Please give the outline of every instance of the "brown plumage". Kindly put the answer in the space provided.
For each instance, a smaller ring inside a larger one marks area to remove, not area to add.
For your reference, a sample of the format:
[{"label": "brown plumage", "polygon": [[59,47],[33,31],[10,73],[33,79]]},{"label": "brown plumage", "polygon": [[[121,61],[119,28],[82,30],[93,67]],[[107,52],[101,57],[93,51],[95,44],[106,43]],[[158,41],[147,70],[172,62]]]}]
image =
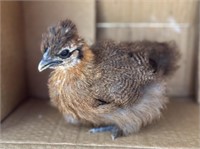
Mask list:
[{"label": "brown plumage", "polygon": [[39,65],[38,69],[41,71],[47,68],[55,69],[51,74],[48,84],[50,97],[52,104],[57,107],[69,123],[78,124],[90,124],[96,127],[90,130],[91,133],[106,131],[111,131],[113,139],[122,135],[127,135],[138,131],[143,126],[160,117],[162,110],[167,102],[167,98],[165,94],[166,88],[166,80],[177,68],[177,62],[179,54],[173,42],[166,43],[152,42],[148,41],[126,42],[117,43],[113,41],[104,41],[98,42],[90,47],[78,34],[76,27],[70,20],[65,20],[52,27],[43,35],[43,39],[41,45],[41,49],[43,53],[43,58]]}]

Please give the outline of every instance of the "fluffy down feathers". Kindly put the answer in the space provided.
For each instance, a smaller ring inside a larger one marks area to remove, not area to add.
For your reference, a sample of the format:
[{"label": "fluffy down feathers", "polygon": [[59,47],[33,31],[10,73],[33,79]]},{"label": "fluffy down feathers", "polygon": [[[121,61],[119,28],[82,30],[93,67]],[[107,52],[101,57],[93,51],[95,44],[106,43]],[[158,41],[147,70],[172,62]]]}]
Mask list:
[{"label": "fluffy down feathers", "polygon": [[[128,42],[115,43],[114,41],[102,41],[96,43],[90,47],[86,44],[82,38],[77,35],[74,31],[70,32],[70,28],[61,23],[52,28],[60,28],[56,34],[46,33],[52,35],[51,39],[56,39],[56,41],[60,39],[60,43],[49,39],[50,38],[43,38],[42,47],[44,47],[43,43],[51,47],[57,50],[66,44],[76,41],[74,44],[81,45],[80,49],[74,51],[77,53],[81,52],[82,58],[78,57],[79,54],[74,55],[73,59],[77,59],[77,64],[72,67],[68,67],[67,64],[55,68],[51,75],[48,83],[50,96],[52,104],[57,107],[67,120],[69,122],[77,124],[78,123],[96,126],[101,126],[110,125],[114,127],[111,130],[112,134],[115,138],[121,135],[126,135],[138,131],[143,126],[160,117],[162,110],[167,102],[167,98],[165,94],[166,88],[166,80],[177,68],[177,62],[179,58],[179,54],[174,43],[164,43],[146,41]],[[63,28],[68,28],[67,33],[60,36]],[[67,34],[70,34],[71,39],[66,39]],[[77,42],[81,40],[81,44]],[[69,25],[74,27],[74,25]]]}]

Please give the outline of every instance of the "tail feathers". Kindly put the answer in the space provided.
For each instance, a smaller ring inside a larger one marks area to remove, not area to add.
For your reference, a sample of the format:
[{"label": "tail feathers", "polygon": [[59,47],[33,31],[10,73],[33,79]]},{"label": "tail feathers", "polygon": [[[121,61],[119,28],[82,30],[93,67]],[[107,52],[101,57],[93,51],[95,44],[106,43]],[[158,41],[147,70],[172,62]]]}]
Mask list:
[{"label": "tail feathers", "polygon": [[173,74],[177,69],[179,67],[177,63],[180,58],[180,54],[175,43],[176,42],[164,42],[160,43],[155,43],[154,49],[153,47],[149,52],[149,61],[150,65],[154,68],[154,70],[160,74],[160,73],[164,76],[169,76]]}]

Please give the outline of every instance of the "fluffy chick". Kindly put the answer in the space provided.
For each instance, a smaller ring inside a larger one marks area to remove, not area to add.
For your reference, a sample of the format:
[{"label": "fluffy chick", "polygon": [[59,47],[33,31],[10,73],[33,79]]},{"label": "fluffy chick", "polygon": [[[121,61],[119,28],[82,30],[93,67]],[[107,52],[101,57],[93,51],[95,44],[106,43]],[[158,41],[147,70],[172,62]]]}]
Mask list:
[{"label": "fluffy chick", "polygon": [[63,20],[54,26],[49,28],[47,33],[43,34],[43,38],[41,44],[41,49],[43,53],[43,57],[38,67],[39,71],[49,68],[54,69],[50,76],[48,83],[50,99],[52,104],[57,107],[69,123],[76,124],[90,124],[96,127],[89,131],[93,133],[106,131],[110,131],[113,139],[123,135],[124,136],[138,131],[143,126],[152,122],[152,120],[157,119],[161,116],[161,112],[168,100],[165,94],[166,90],[166,80],[177,68],[177,61],[179,58],[179,54],[174,43],[142,41],[117,43],[113,41],[104,41],[98,42],[90,47],[78,34],[75,24],[69,20]]}]

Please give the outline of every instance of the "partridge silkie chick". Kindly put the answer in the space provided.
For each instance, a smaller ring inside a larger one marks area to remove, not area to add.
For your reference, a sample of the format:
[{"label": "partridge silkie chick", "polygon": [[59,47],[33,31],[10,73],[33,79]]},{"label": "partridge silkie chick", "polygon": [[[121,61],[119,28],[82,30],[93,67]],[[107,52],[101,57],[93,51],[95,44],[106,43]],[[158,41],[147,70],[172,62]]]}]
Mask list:
[{"label": "partridge silkie chick", "polygon": [[166,90],[166,80],[177,68],[177,62],[179,58],[179,53],[176,49],[175,43],[169,42],[170,43],[161,42],[163,43],[146,41],[126,42],[117,43],[113,41],[104,41],[98,42],[90,46],[79,36],[75,24],[69,20],[64,20],[53,26],[48,29],[47,33],[43,34],[43,38],[41,44],[41,49],[43,53],[43,57],[38,66],[39,71],[49,68],[54,69],[50,76],[48,83],[50,99],[52,104],[59,109],[69,123],[76,124],[81,124],[95,126],[89,131],[92,133],[110,131],[112,135],[112,139],[130,134],[138,131],[143,126],[152,122],[152,120],[157,119],[161,116],[161,112],[168,100],[165,94]]}]

